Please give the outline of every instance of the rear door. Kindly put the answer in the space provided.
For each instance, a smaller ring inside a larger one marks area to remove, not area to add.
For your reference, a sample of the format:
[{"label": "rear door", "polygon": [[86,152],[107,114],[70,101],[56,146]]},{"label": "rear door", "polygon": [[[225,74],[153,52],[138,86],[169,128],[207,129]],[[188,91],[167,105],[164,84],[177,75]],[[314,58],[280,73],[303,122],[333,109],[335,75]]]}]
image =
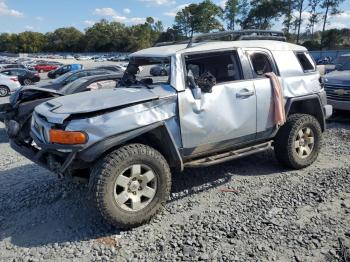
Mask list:
[{"label": "rear door", "polygon": [[278,77],[279,73],[275,63],[272,55],[267,50],[261,49],[245,49],[244,51],[247,56],[251,66],[253,73],[253,81],[256,92],[257,106],[257,138],[262,138],[270,135],[274,130],[275,125],[274,118],[274,109],[273,90],[270,79],[265,76],[265,73],[274,72]]}]

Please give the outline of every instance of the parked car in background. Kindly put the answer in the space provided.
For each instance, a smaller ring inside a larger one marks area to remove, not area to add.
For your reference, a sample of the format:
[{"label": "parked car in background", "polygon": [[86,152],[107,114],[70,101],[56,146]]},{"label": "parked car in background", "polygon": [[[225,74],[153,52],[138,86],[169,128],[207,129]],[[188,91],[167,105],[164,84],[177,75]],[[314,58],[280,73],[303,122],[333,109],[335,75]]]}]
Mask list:
[{"label": "parked car in background", "polygon": [[77,71],[77,70],[81,70],[83,69],[83,65],[79,64],[68,64],[70,65],[65,65],[58,68],[49,72],[48,75],[49,78],[54,79],[57,77],[62,75],[68,72]]},{"label": "parked car in background", "polygon": [[21,86],[18,80],[17,76],[8,76],[0,73],[0,97],[4,97],[9,95],[9,94],[18,90]]},{"label": "parked car in background", "polygon": [[343,55],[342,55],[333,60],[331,63],[327,64],[325,64],[325,74],[329,73],[335,70],[341,69],[342,65],[350,61],[350,54],[345,54]]},{"label": "parked car in background", "polygon": [[60,65],[52,64],[38,64],[33,68],[40,73],[43,72],[47,72],[57,69],[59,66]]},{"label": "parked car in background", "polygon": [[107,65],[105,66],[100,66],[96,68],[99,69],[103,69],[115,72],[118,72],[123,73],[126,69],[127,68],[121,65]]},{"label": "parked car in background", "polygon": [[150,69],[150,74],[153,76],[167,76],[169,75],[170,65],[166,64],[161,64],[156,66],[155,66]]},{"label": "parked car in background", "polygon": [[335,70],[325,75],[324,77],[325,91],[326,89],[328,103],[333,106],[334,109],[339,110],[346,110],[350,111],[350,54],[337,61],[343,64],[337,64]]},{"label": "parked car in background", "polygon": [[5,122],[5,126],[11,126],[12,131],[14,126],[17,126],[16,131],[8,134],[12,137],[16,139],[16,143],[21,144],[30,143],[31,140],[30,135],[30,124],[32,112],[36,106],[57,97],[64,96],[87,91],[94,91],[100,89],[111,89],[117,86],[122,76],[121,74],[106,74],[108,75],[89,76],[78,79],[56,90],[40,88],[33,86],[27,87],[23,87],[17,92],[10,97],[10,103],[0,105],[0,120]]},{"label": "parked car in background", "polygon": [[24,65],[20,64],[2,64],[4,65],[0,65],[0,69],[4,69],[15,68],[19,68],[26,69],[26,67]]},{"label": "parked car in background", "polygon": [[88,76],[113,74],[112,73],[114,72],[102,69],[83,69],[85,70],[80,70],[67,73],[49,82],[36,84],[36,87],[48,89],[52,89],[57,90],[66,85],[76,80],[77,79]]},{"label": "parked car in background", "polygon": [[34,71],[32,71],[25,69],[13,68],[15,69],[6,69],[0,70],[0,73],[10,76],[17,76],[19,81],[21,85],[30,85],[32,84],[40,81],[40,77],[38,73]]},{"label": "parked car in background", "polygon": [[89,60],[92,58],[88,56],[78,56],[77,55],[76,60],[83,61]]}]

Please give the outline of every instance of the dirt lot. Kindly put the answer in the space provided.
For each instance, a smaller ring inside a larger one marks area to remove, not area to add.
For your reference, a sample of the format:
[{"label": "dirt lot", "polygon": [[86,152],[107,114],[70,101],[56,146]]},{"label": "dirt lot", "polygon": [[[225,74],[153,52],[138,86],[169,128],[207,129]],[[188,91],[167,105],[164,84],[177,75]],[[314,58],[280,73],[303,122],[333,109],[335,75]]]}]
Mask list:
[{"label": "dirt lot", "polygon": [[[10,149],[3,125],[0,122],[0,261],[180,261],[323,261],[345,261],[344,251],[350,244],[350,117],[345,114],[337,116],[336,121],[329,122],[329,128],[324,137],[324,144],[322,152],[316,163],[307,169],[296,171],[285,169],[276,162],[272,151],[206,169],[188,170],[183,174],[174,176],[172,195],[164,211],[148,224],[129,231],[121,231],[107,226],[90,203],[87,186],[59,180],[54,175],[32,163]],[[221,189],[235,189],[239,192],[222,192]]]}]

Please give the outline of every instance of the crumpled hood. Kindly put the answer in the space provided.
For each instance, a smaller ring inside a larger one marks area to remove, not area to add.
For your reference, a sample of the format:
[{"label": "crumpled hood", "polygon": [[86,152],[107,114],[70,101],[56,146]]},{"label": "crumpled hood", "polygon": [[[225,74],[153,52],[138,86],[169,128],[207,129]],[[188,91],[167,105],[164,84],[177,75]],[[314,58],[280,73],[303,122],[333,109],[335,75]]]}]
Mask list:
[{"label": "crumpled hood", "polygon": [[50,101],[54,108],[52,112],[60,114],[76,114],[93,112],[111,108],[115,108],[121,106],[137,103],[149,100],[154,100],[159,98],[159,95],[153,93],[151,90],[147,89],[121,88],[117,88],[115,89],[110,89],[79,93],[71,95],[58,98]]},{"label": "crumpled hood", "polygon": [[333,71],[325,75],[325,83],[328,84],[332,84],[341,85],[350,86],[350,72],[349,70],[346,70],[342,71]]},{"label": "crumpled hood", "polygon": [[117,109],[120,107],[129,107],[133,105],[163,98],[168,98],[176,96],[176,92],[171,86],[157,86],[153,89],[141,88],[118,88],[84,92],[56,98],[41,104],[35,108],[35,111],[41,115],[46,117],[49,122],[61,124],[67,118],[71,115],[78,114],[91,113],[108,109]]}]

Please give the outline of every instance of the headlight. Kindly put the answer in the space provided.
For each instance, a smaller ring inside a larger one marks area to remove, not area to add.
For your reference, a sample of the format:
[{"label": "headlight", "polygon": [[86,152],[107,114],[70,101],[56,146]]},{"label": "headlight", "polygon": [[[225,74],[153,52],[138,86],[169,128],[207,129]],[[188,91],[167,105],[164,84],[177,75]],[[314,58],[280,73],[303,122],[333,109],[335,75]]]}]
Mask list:
[{"label": "headlight", "polygon": [[50,137],[50,142],[53,143],[59,144],[70,145],[85,144],[88,140],[87,134],[83,132],[75,131],[69,131],[52,129],[49,131]]}]

